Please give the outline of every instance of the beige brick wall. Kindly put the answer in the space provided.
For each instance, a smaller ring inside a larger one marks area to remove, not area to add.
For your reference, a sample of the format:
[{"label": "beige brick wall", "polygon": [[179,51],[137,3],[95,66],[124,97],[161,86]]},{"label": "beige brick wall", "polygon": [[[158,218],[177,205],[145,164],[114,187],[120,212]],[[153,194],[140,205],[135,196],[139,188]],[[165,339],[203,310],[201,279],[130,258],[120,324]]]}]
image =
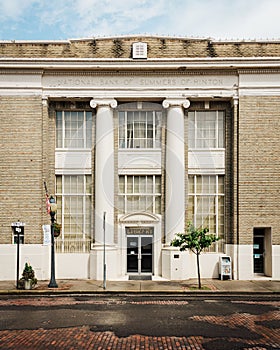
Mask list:
[{"label": "beige brick wall", "polygon": [[168,37],[140,37],[128,37],[102,38],[83,40],[62,41],[54,43],[18,42],[0,42],[0,57],[26,57],[55,58],[55,57],[68,58],[131,58],[131,47],[133,42],[142,41],[148,43],[148,57],[151,58],[212,57],[280,57],[280,42],[258,42],[254,41],[226,42],[222,42],[205,39],[174,38]]},{"label": "beige brick wall", "polygon": [[242,97],[240,100],[240,113],[239,138],[240,142],[239,153],[239,202],[240,244],[252,244],[252,237],[253,227],[272,227],[272,232],[273,244],[280,244],[280,230],[279,226],[280,208],[280,122],[279,114],[280,108],[280,97],[263,97]]},{"label": "beige brick wall", "polygon": [[[211,104],[210,108],[221,108],[227,110],[227,127],[226,188],[226,224],[227,242],[236,243],[237,223],[236,216],[238,203],[233,191],[237,189],[237,165],[239,169],[239,235],[241,244],[252,244],[253,227],[272,227],[273,244],[279,244],[280,240],[279,220],[280,212],[280,162],[279,119],[280,97],[241,97],[239,103],[239,155],[237,159],[235,146],[237,138],[233,135],[237,130],[233,119],[234,115],[229,104]],[[18,220],[25,222],[25,243],[42,243],[41,225],[50,222],[45,210],[45,197],[43,185],[43,181],[47,182],[50,193],[54,194],[55,112],[55,105],[44,106],[40,96],[26,97],[18,97],[0,96],[0,139],[1,146],[0,150],[1,160],[0,185],[1,190],[0,243],[11,243],[12,239],[11,223]],[[203,108],[203,103],[192,103],[192,108]]]},{"label": "beige brick wall", "polygon": [[0,120],[1,126],[0,130],[1,150],[1,204],[0,227],[0,243],[12,243],[12,232],[10,224],[18,220],[26,223],[25,230],[25,243],[41,243],[42,231],[41,227],[43,218],[42,213],[42,192],[43,188],[42,179],[42,106],[41,97],[6,97],[0,96]]}]

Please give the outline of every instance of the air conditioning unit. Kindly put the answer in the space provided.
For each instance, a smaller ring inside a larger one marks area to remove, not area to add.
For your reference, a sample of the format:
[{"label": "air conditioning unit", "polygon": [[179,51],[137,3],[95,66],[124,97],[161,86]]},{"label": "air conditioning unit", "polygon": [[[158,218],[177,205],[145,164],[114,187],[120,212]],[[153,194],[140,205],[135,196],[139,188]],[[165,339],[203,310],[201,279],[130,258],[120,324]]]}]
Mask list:
[{"label": "air conditioning unit", "polygon": [[132,48],[132,58],[135,59],[146,59],[147,57],[147,43],[141,42],[135,42],[137,43],[133,43]]}]

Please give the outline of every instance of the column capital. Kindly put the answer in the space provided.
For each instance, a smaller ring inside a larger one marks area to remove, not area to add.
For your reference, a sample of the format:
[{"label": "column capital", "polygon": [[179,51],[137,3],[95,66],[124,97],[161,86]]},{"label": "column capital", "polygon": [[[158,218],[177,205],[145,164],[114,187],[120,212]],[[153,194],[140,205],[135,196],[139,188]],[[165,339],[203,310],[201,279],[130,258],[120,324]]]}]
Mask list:
[{"label": "column capital", "polygon": [[117,100],[111,98],[106,99],[100,98],[93,98],[90,102],[90,106],[91,108],[104,107],[108,106],[106,107],[116,108],[117,106]]},{"label": "column capital", "polygon": [[239,102],[239,96],[235,95],[232,97],[231,104],[233,106],[238,106]]},{"label": "column capital", "polygon": [[182,107],[186,109],[190,107],[190,101],[188,99],[184,98],[167,98],[162,102],[162,106],[165,108],[176,107]]},{"label": "column capital", "polygon": [[47,96],[42,96],[42,105],[48,107],[48,101],[49,103],[48,98]]}]

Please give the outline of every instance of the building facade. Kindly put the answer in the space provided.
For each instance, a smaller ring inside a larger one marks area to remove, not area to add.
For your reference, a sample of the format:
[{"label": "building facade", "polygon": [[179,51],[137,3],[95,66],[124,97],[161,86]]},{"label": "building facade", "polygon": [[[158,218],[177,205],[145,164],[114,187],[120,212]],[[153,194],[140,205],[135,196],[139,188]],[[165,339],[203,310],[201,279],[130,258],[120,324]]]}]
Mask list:
[{"label": "building facade", "polygon": [[197,276],[195,257],[186,251],[182,253],[169,245],[176,233],[184,231],[188,223],[207,228],[221,239],[201,256],[201,277],[216,278],[220,274],[219,262],[221,256],[231,256],[232,278],[237,279],[252,279],[261,276],[280,279],[280,140],[280,41],[250,41],[224,42],[212,40],[147,36],[127,36],[122,37],[46,42],[0,42],[0,116],[1,154],[0,279],[13,279],[15,275],[16,253],[16,238],[11,224],[19,221],[24,223],[24,234],[20,250],[20,267],[27,261],[31,263],[39,279],[48,279],[50,274],[50,246],[47,231],[50,219],[45,206],[46,190],[55,197],[58,205],[57,220],[62,226],[60,237],[56,238],[56,278],[86,278],[103,280],[105,261],[107,279],[148,278],[164,278],[170,280],[181,280]]}]

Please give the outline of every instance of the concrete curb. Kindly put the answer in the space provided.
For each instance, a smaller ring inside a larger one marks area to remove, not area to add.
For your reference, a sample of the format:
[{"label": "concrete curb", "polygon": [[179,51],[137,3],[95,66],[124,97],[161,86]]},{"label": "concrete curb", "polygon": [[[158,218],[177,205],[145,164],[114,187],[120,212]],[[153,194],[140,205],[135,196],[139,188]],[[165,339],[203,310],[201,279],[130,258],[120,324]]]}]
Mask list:
[{"label": "concrete curb", "polygon": [[21,296],[35,295],[39,296],[50,295],[63,295],[78,294],[93,295],[140,294],[199,295],[215,295],[219,296],[228,295],[259,295],[263,294],[268,295],[280,295],[280,281],[275,281],[269,280],[263,281],[259,280],[245,281],[231,280],[225,281],[206,279],[202,281],[202,287],[206,287],[209,289],[197,289],[197,281],[193,279],[194,280],[176,281],[107,281],[106,289],[103,289],[103,285],[102,281],[88,280],[57,280],[58,288],[48,288],[48,281],[40,281],[34,289],[30,290],[17,290],[14,281],[0,281],[0,296],[8,295]]},{"label": "concrete curb", "polygon": [[277,296],[280,295],[279,291],[250,291],[238,290],[234,291],[208,290],[101,290],[103,291],[95,290],[56,290],[52,289],[50,290],[0,290],[0,296],[10,295],[11,296],[40,296],[61,295],[102,295],[106,296],[111,295],[123,295],[127,294],[144,295],[148,294],[161,295],[191,295],[189,296],[198,295],[204,296],[209,295],[226,296],[233,295],[255,295],[253,296],[261,295],[273,295]]}]

